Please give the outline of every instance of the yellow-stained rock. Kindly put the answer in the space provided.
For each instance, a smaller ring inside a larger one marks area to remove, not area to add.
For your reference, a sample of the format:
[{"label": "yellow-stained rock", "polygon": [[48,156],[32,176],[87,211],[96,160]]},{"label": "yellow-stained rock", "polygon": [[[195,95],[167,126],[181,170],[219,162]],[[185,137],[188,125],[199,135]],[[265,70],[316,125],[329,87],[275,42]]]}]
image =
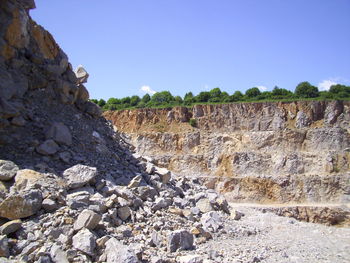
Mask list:
[{"label": "yellow-stained rock", "polygon": [[32,35],[37,43],[40,51],[43,56],[47,59],[53,59],[57,56],[59,52],[59,48],[57,44],[50,33],[48,32],[42,27],[38,25],[33,22],[32,29]]},{"label": "yellow-stained rock", "polygon": [[33,170],[28,169],[24,169],[18,171],[15,178],[15,186],[18,190],[22,190],[34,186],[37,182],[45,177],[45,175],[41,173],[37,172]]},{"label": "yellow-stained rock", "polygon": [[8,60],[14,57],[16,53],[15,49],[13,48],[9,45],[5,44],[2,49],[1,52],[1,56],[2,56],[6,59],[4,60]]},{"label": "yellow-stained rock", "polygon": [[37,191],[33,191],[24,193],[12,194],[5,199],[5,200],[0,203],[0,216],[11,220],[15,219],[24,218],[28,217],[36,213],[41,208],[42,200],[42,196],[41,192],[36,190]]},{"label": "yellow-stained rock", "polygon": [[27,27],[29,18],[25,11],[16,9],[13,14],[13,19],[11,23],[8,27],[6,33],[5,38],[11,46],[18,48],[24,48],[29,42],[28,28]]}]

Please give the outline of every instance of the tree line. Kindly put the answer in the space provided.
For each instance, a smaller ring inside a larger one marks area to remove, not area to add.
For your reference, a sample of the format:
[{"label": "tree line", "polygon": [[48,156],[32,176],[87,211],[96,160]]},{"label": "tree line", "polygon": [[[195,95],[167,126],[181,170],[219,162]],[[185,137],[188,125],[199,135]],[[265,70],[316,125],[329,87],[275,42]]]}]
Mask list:
[{"label": "tree line", "polygon": [[244,94],[240,91],[236,91],[231,95],[224,91],[221,91],[220,88],[215,88],[209,91],[203,91],[196,95],[196,96],[191,92],[186,93],[184,97],[178,96],[174,96],[168,91],[157,92],[151,96],[149,94],[145,94],[142,98],[136,95],[129,97],[125,97],[120,99],[116,98],[111,98],[106,101],[102,99],[91,99],[91,101],[97,104],[105,110],[119,110],[133,108],[149,108],[162,107],[185,106],[190,106],[195,104],[214,103],[252,102],[261,101],[274,101],[289,100],[312,99],[329,99],[346,100],[350,99],[350,86],[338,84],[331,86],[328,91],[319,91],[317,87],[312,85],[308,82],[301,82],[296,87],[294,92],[275,86],[272,91],[260,91],[259,88],[255,87],[248,89]]}]

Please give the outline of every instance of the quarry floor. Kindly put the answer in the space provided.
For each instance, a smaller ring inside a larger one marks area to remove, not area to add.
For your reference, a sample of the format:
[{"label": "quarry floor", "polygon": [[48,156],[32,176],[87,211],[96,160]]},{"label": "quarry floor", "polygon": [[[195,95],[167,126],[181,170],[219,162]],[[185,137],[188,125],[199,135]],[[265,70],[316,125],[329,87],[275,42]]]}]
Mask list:
[{"label": "quarry floor", "polygon": [[216,238],[208,242],[198,245],[196,252],[197,255],[202,253],[207,255],[210,253],[212,262],[293,262],[297,263],[304,262],[350,262],[350,227],[336,227],[298,221],[292,218],[282,217],[269,212],[263,212],[250,207],[239,206],[239,211],[245,214],[239,221],[233,221],[223,234]]}]

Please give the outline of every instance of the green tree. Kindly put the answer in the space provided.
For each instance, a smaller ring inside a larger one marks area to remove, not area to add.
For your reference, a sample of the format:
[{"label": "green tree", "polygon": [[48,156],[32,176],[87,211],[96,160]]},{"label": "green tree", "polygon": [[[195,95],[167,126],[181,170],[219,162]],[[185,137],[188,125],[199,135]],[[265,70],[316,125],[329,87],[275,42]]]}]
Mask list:
[{"label": "green tree", "polygon": [[97,104],[101,107],[104,107],[106,105],[106,101],[104,99],[100,99]]},{"label": "green tree", "polygon": [[194,97],[192,92],[189,92],[185,94],[184,99],[184,101],[183,99],[185,105],[192,105],[190,104],[194,103]]},{"label": "green tree", "polygon": [[107,104],[110,105],[115,104],[113,105],[121,104],[121,100],[116,98],[112,98],[114,97],[111,98],[107,100]]},{"label": "green tree", "polygon": [[290,91],[286,89],[280,88],[277,86],[276,85],[272,91],[272,95],[275,96],[280,96],[287,97],[292,95],[293,93]]},{"label": "green tree", "polygon": [[335,84],[337,85],[332,85],[329,90],[329,94],[330,93],[337,98],[343,98],[350,97],[350,86],[340,85],[342,84]]},{"label": "green tree", "polygon": [[210,93],[210,97],[208,101],[211,102],[221,102],[223,101],[221,96],[222,94],[221,90],[218,87],[213,89],[208,93]]},{"label": "green tree", "polygon": [[130,100],[130,104],[131,106],[135,106],[142,100],[138,97],[140,96],[135,95],[131,97]]},{"label": "green tree", "polygon": [[179,105],[183,103],[183,98],[182,100],[181,96],[176,96],[175,95],[174,100],[176,103],[177,104]]},{"label": "green tree", "polygon": [[146,104],[147,103],[151,100],[151,98],[149,94],[148,93],[146,94],[142,97],[141,101]]},{"label": "green tree", "polygon": [[172,101],[174,101],[174,97],[172,95],[169,91],[161,91],[163,92],[158,92],[153,95],[150,102],[155,105],[165,105],[171,102]]},{"label": "green tree", "polygon": [[196,97],[195,95],[194,100],[197,102],[208,102],[208,101],[210,98],[210,93],[208,92],[202,91],[204,92],[200,92]]},{"label": "green tree", "polygon": [[90,101],[96,104],[98,104],[98,100],[96,99],[90,99]]},{"label": "green tree", "polygon": [[189,93],[186,93],[184,97],[184,101],[193,100],[194,96],[192,92],[187,92]]},{"label": "green tree", "polygon": [[245,94],[248,98],[253,98],[257,97],[261,94],[260,90],[256,87],[254,87],[252,88],[247,90]]},{"label": "green tree", "polygon": [[315,98],[319,96],[319,92],[317,87],[313,86],[308,82],[302,82],[298,84],[295,90],[295,95],[300,98]]},{"label": "green tree", "polygon": [[130,104],[131,100],[131,98],[129,97],[125,97],[120,100],[121,102],[121,104]]}]

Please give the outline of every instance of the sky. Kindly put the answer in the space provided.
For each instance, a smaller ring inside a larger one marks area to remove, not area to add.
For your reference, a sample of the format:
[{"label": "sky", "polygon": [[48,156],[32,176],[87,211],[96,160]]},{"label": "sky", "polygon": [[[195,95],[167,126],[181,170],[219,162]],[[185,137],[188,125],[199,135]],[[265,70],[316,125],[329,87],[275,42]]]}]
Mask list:
[{"label": "sky", "polygon": [[307,81],[323,90],[336,83],[350,85],[350,0],[105,0],[101,1],[85,0],[36,0],[37,8],[31,11],[32,18],[50,32],[67,55],[74,68],[82,64],[90,75],[87,85],[91,98],[101,99],[118,98],[135,95],[143,96],[146,92],[151,93],[167,90],[173,94],[182,96],[190,91],[195,94],[218,87],[230,94],[237,90],[244,91],[253,87],[258,87],[262,90],[271,90],[276,86],[294,91],[297,84],[303,81]]}]

